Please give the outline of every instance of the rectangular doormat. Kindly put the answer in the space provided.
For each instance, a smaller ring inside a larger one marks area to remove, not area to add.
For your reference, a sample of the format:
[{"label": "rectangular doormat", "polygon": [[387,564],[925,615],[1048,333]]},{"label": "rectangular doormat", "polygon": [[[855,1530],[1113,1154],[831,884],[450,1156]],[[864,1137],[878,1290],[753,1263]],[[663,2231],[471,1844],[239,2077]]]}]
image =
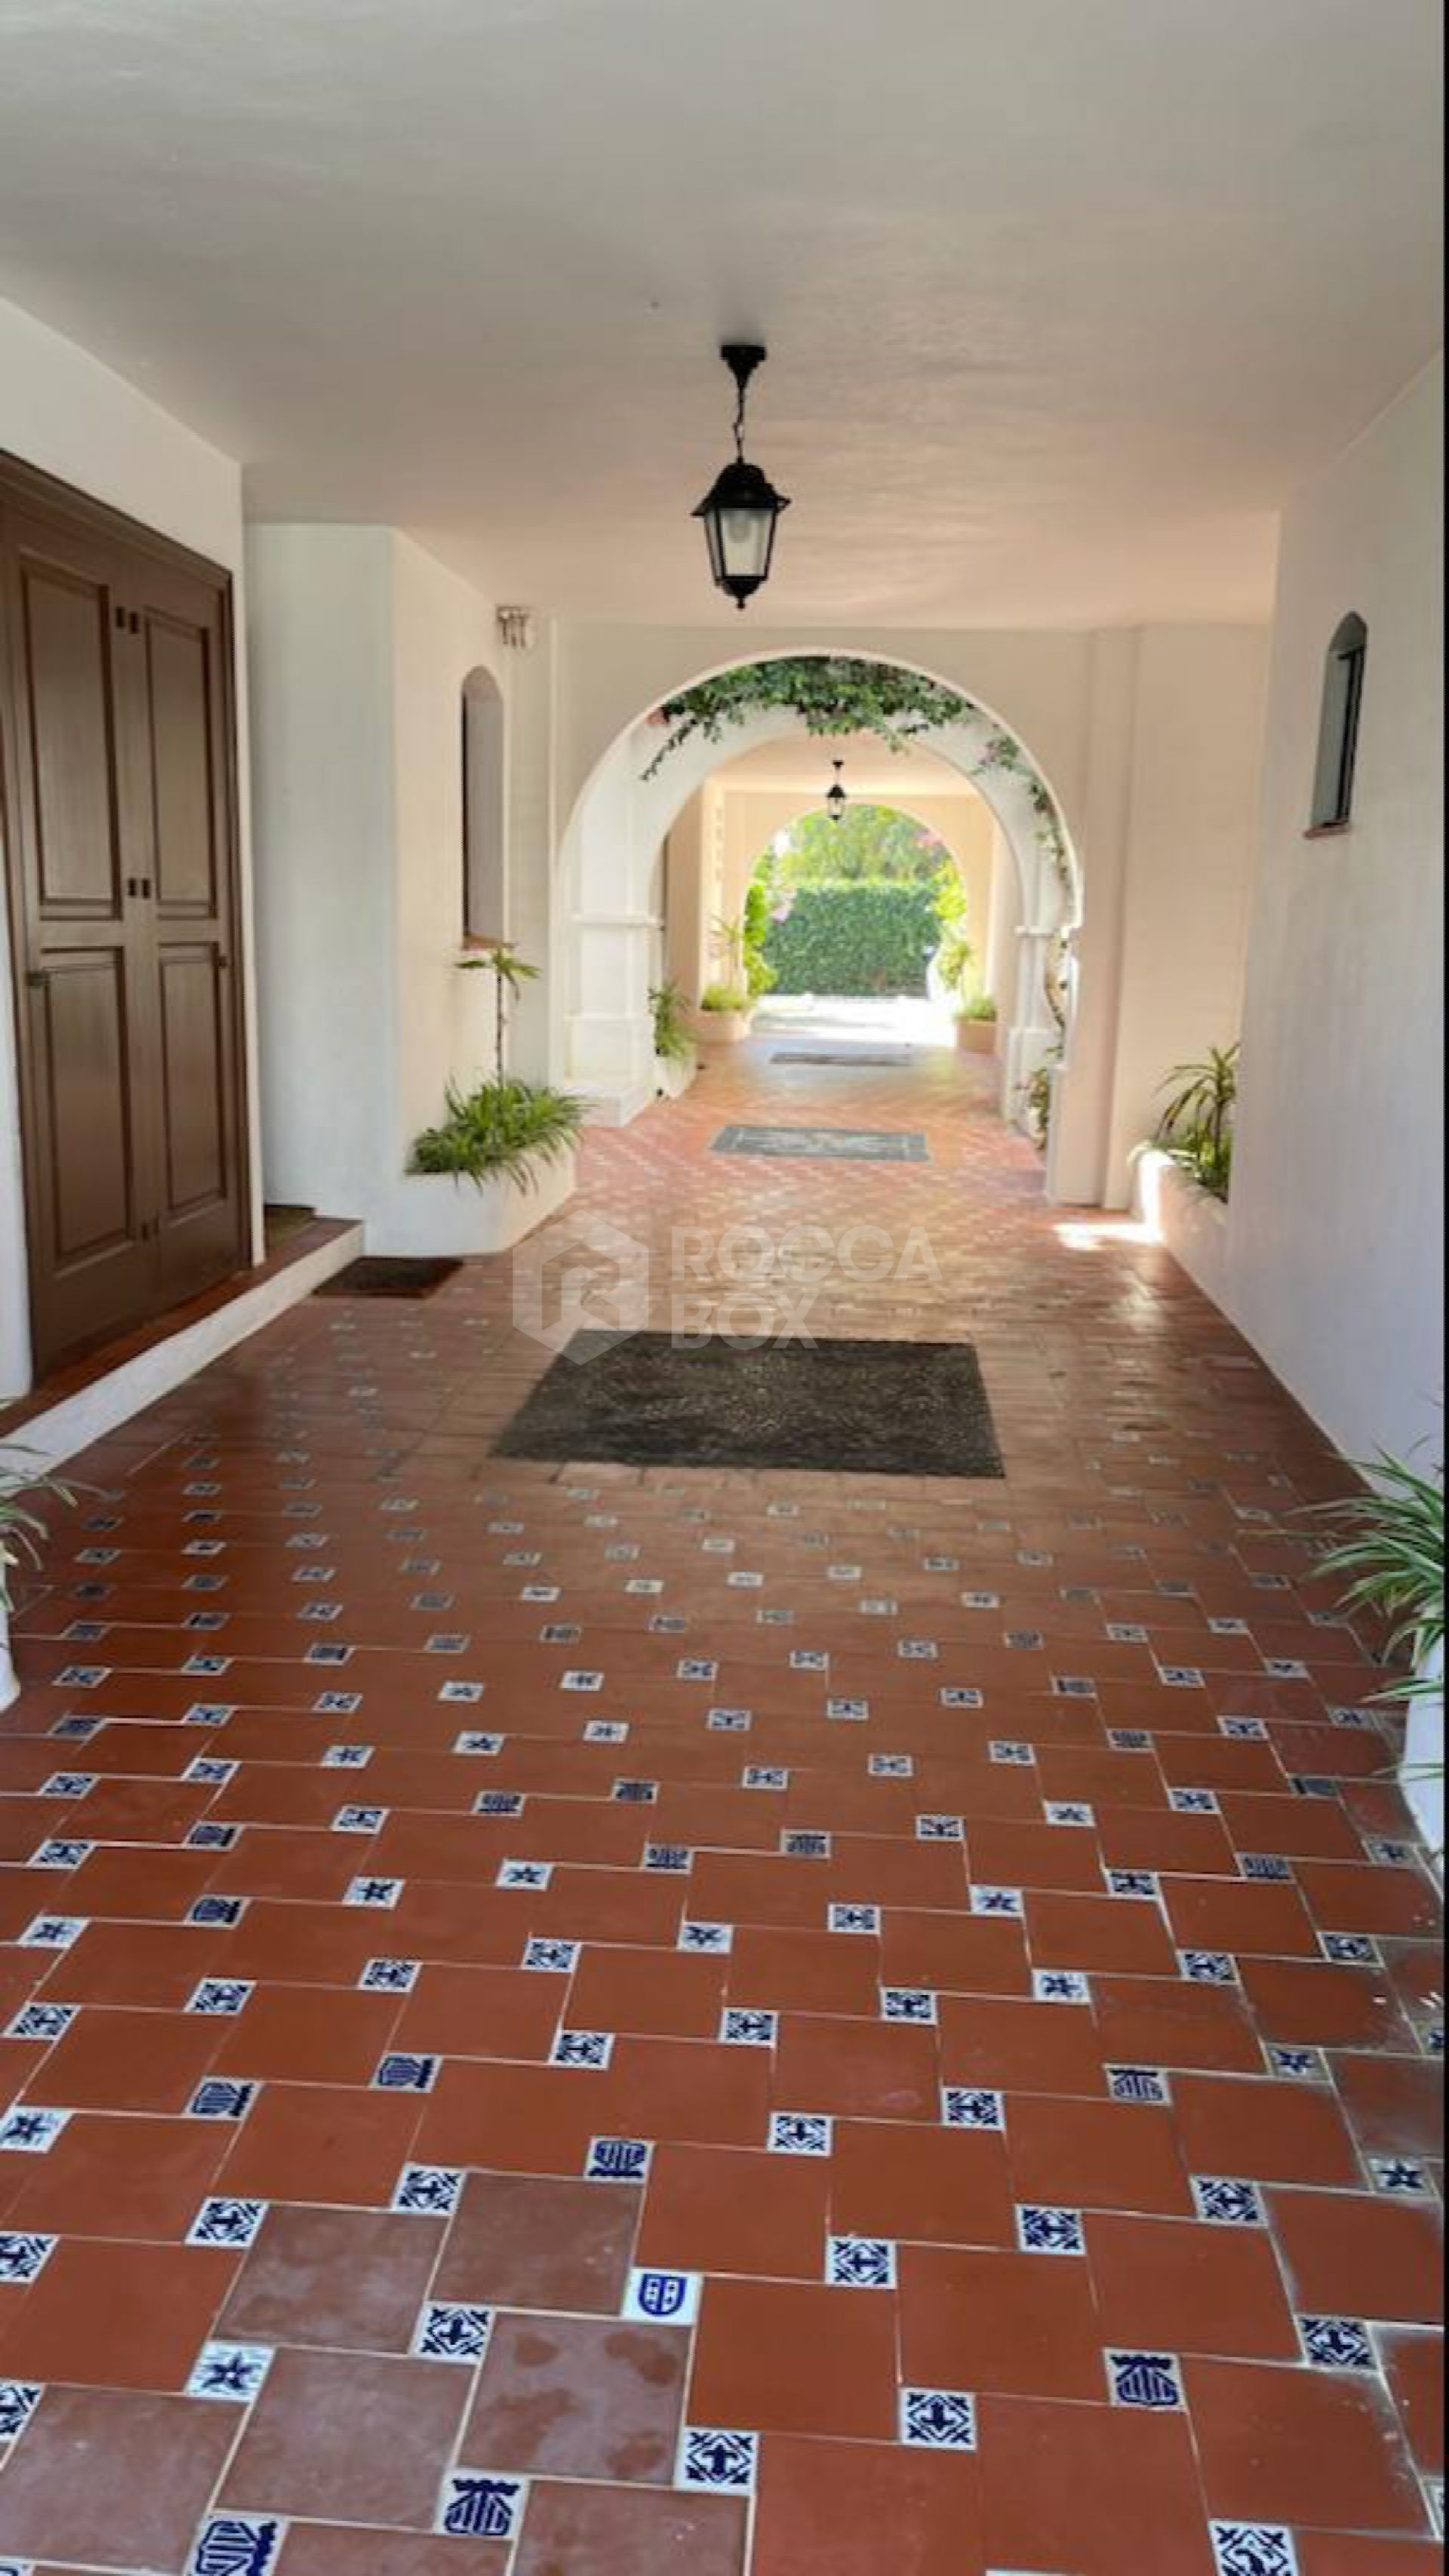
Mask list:
[{"label": "rectangular doormat", "polygon": [[929,1158],[925,1135],[918,1131],[880,1131],[821,1127],[729,1125],[715,1138],[712,1150],[718,1153],[768,1158],[926,1162]]},{"label": "rectangular doormat", "polygon": [[810,1051],[797,1048],[773,1050],[770,1061],[777,1063],[795,1063],[812,1066],[908,1066],[912,1061],[911,1051],[903,1048],[868,1050]]},{"label": "rectangular doormat", "polygon": [[408,1257],[364,1256],[351,1263],[324,1282],[314,1293],[326,1297],[382,1297],[416,1299],[431,1295],[462,1266],[457,1259],[434,1257]]},{"label": "rectangular doormat", "polygon": [[1000,1479],[1005,1471],[975,1348],[967,1343],[850,1340],[790,1341],[759,1348],[716,1335],[696,1343],[661,1333],[616,1334],[586,1330],[574,1335],[496,1442],[496,1455],[542,1460],[797,1469],[861,1474]]}]

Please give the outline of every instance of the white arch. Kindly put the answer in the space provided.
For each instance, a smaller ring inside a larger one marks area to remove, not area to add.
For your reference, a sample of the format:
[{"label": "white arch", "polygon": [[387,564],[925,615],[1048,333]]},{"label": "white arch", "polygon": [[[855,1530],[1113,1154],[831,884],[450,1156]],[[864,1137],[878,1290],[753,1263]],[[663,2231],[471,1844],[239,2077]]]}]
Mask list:
[{"label": "white arch", "polygon": [[[557,847],[551,987],[553,1065],[564,1079],[603,1096],[615,1116],[628,1117],[653,1094],[647,964],[658,923],[651,907],[651,874],[660,844],[699,786],[723,763],[772,740],[809,733],[802,721],[784,709],[766,709],[713,744],[697,734],[670,753],[652,779],[644,775],[661,747],[654,702],[617,733],[583,785]],[[1006,720],[977,700],[967,699],[969,713],[922,738],[931,752],[964,775],[990,805],[1017,871],[1021,925],[1015,993],[1003,998],[1002,1103],[1014,1115],[1025,1082],[1052,1050],[1059,1028],[1047,998],[1048,956],[1056,939],[1069,938],[1081,919],[1081,873],[1065,817],[1050,785],[1023,747],[1021,769],[1002,769],[987,757],[995,737],[1017,738]],[[905,657],[842,645],[731,656],[670,685],[664,700],[751,659],[850,658],[910,672],[964,698],[960,685]],[[1049,848],[1033,793],[1044,792],[1060,825],[1060,842]]]}]

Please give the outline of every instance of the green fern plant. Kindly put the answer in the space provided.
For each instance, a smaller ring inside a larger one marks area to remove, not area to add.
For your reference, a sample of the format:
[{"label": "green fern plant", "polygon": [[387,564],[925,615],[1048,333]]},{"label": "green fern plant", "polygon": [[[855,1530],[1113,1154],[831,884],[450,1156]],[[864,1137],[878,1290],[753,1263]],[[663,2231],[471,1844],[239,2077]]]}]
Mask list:
[{"label": "green fern plant", "polygon": [[449,1174],[479,1184],[505,1176],[527,1190],[536,1184],[540,1167],[563,1157],[575,1144],[583,1123],[583,1103],[568,1094],[516,1078],[500,1076],[467,1092],[450,1082],[445,1095],[447,1115],[440,1124],[421,1133],[413,1146],[409,1168],[417,1174]]},{"label": "green fern plant", "polygon": [[660,985],[651,989],[648,996],[653,1019],[653,1046],[656,1057],[670,1062],[688,1062],[695,1052],[685,1018],[687,1005],[683,991],[676,981],[667,978]]}]

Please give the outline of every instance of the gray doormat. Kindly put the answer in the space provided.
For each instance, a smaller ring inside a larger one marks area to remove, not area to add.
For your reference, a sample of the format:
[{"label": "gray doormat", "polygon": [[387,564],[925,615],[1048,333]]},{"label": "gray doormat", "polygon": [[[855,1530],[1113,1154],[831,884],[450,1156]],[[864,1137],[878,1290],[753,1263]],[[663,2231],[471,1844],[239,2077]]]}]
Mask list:
[{"label": "gray doormat", "polygon": [[721,1130],[710,1149],[718,1153],[770,1158],[926,1162],[929,1158],[925,1135],[918,1131],[880,1131],[819,1127],[730,1125]]},{"label": "gray doormat", "polygon": [[773,1063],[796,1063],[815,1066],[908,1066],[913,1060],[909,1049],[816,1051],[793,1048],[775,1050],[769,1059]]},{"label": "gray doormat", "polygon": [[716,1336],[694,1343],[660,1333],[617,1334],[580,1331],[552,1364],[496,1443],[496,1455],[542,1460],[797,1469],[861,1474],[1000,1479],[1005,1471],[975,1349],[971,1344],[831,1339],[756,1347]]}]

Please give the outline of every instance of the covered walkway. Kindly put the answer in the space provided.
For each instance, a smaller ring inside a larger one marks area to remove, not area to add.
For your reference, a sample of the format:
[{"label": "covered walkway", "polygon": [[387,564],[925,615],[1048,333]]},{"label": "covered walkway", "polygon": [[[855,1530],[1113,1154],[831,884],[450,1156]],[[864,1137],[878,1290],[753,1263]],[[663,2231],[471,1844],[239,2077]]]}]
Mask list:
[{"label": "covered walkway", "polygon": [[[1311,1584],[1301,1508],[1340,1488],[1344,1471],[1240,1339],[1129,1226],[1044,1207],[1037,1160],[945,1053],[878,1067],[786,1063],[766,1038],[623,1131],[590,1135],[570,1227],[603,1280],[631,1257],[594,1219],[648,1248],[652,1322],[760,1332],[732,1303],[749,1291],[831,1340],[974,1343],[1005,1475],[956,1478],[500,1458],[492,1443],[555,1354],[517,1321],[511,1263],[466,1264],[426,1302],[317,1296],[82,1461],[87,1490],[19,1631],[26,1692],[0,1737],[8,2116],[0,2128],[1,2557],[75,2571],[390,2576],[952,2576],[1025,2568],[1077,2576],[1430,2576],[1439,2002],[1432,1891],[1384,1769],[1366,1656]],[[890,1162],[717,1153],[724,1128],[781,1127],[922,1136],[927,1159]]]}]

